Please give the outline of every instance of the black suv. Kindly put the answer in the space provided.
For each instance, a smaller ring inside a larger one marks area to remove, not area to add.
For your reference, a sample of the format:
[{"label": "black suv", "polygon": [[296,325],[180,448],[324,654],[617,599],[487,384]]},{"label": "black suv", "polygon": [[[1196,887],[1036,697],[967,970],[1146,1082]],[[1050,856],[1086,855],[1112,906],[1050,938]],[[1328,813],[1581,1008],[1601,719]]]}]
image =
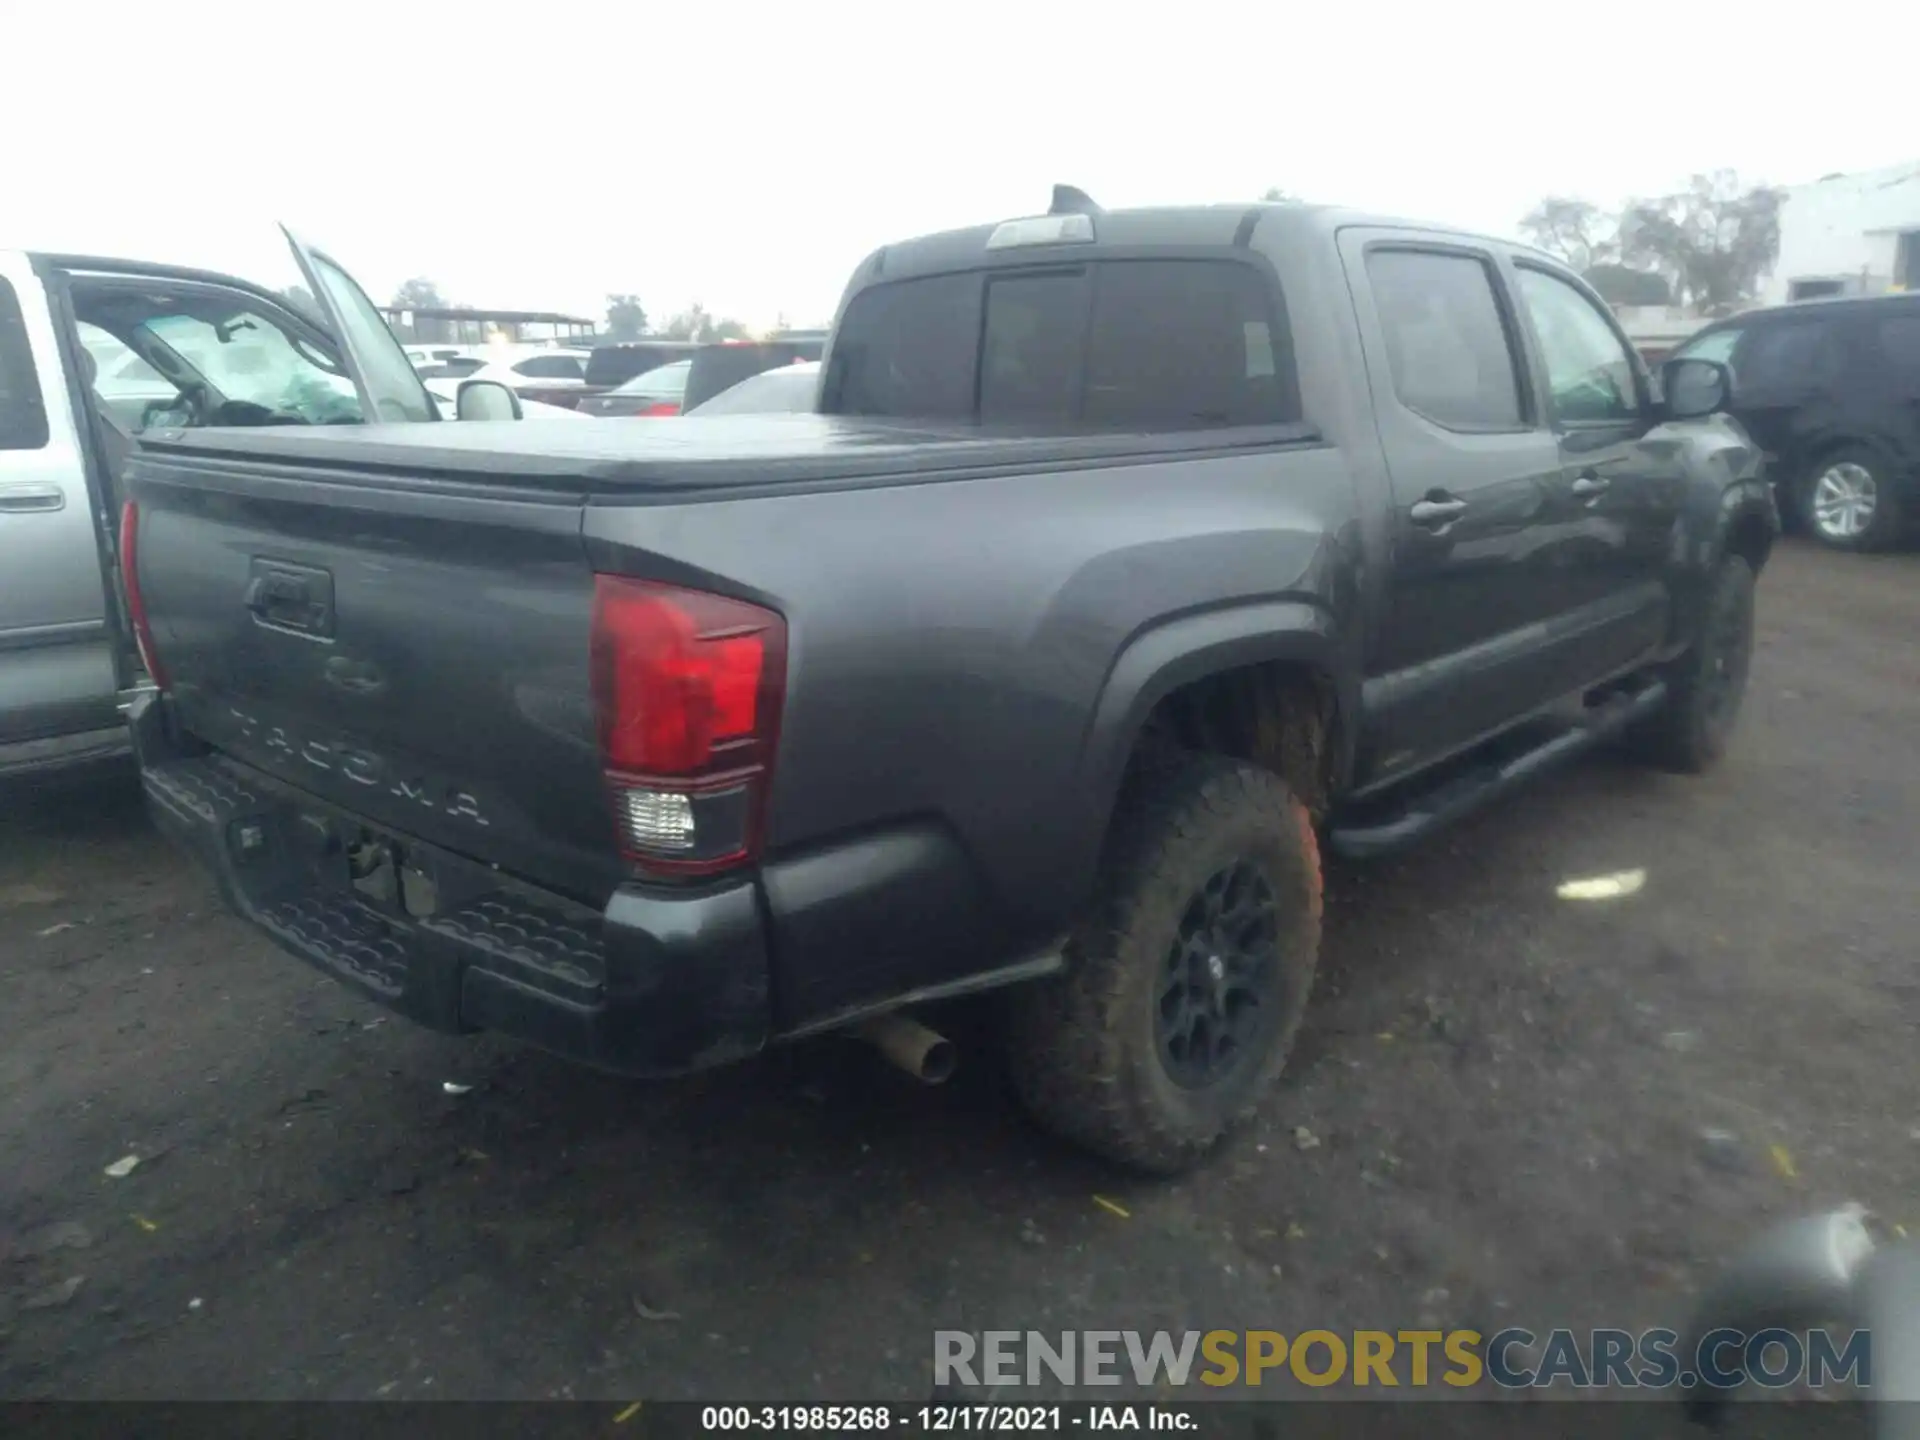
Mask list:
[{"label": "black suv", "polygon": [[1763,448],[1785,511],[1823,544],[1860,551],[1894,545],[1920,510],[1920,293],[1811,302],[1753,311],[1712,325],[1692,338],[1676,355],[1723,362],[1735,372],[1734,412]]}]

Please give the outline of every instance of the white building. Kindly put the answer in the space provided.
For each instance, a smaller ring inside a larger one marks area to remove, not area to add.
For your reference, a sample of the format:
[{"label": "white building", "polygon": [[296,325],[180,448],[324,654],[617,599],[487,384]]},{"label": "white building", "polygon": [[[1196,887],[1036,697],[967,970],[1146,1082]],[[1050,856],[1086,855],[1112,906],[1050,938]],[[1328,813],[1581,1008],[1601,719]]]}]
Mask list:
[{"label": "white building", "polygon": [[1920,291],[1920,161],[1877,171],[1851,175],[1835,175],[1788,189],[1780,215],[1780,255],[1761,298],[1766,304],[1836,295],[1875,294],[1904,289]]}]

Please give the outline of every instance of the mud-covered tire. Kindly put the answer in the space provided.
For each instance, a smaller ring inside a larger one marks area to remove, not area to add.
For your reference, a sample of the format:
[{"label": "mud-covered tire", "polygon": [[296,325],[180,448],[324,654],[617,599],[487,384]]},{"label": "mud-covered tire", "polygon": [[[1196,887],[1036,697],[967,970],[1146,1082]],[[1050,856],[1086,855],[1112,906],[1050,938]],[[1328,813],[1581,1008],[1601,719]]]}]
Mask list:
[{"label": "mud-covered tire", "polygon": [[1731,737],[1745,693],[1751,662],[1755,606],[1755,575],[1750,563],[1738,556],[1727,556],[1715,572],[1696,642],[1663,672],[1669,691],[1667,703],[1629,736],[1632,749],[1646,761],[1682,773],[1701,773],[1720,759]]},{"label": "mud-covered tire", "polygon": [[[1277,775],[1224,757],[1176,752],[1160,757],[1130,780],[1109,836],[1094,903],[1069,944],[1068,967],[1060,976],[1019,988],[1010,995],[1008,1064],[1019,1095],[1043,1127],[1096,1153],[1141,1171],[1170,1175],[1192,1166],[1266,1093],[1285,1062],[1311,990],[1321,935],[1322,879],[1317,840],[1307,811]],[[1212,989],[1172,980],[1176,973],[1212,979]],[[1272,944],[1264,921],[1253,922],[1269,896]],[[1213,1080],[1201,1075],[1215,1061],[1222,1068]]]}]

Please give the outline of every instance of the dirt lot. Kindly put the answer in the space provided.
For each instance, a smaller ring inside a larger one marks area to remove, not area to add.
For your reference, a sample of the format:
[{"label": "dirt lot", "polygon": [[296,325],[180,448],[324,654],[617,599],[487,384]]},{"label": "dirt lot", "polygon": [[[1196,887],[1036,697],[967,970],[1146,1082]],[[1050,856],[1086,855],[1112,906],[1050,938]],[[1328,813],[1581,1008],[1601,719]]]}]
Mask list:
[{"label": "dirt lot", "polygon": [[[979,1063],[945,1089],[921,1090],[852,1044],[828,1041],[681,1084],[630,1086],[492,1040],[462,1041],[414,1031],[280,954],[218,909],[208,883],[154,837],[127,785],[6,807],[0,820],[0,1395],[93,1397],[924,1397],[934,1328],[1199,1328],[1652,1323],[1671,1318],[1726,1248],[1772,1216],[1854,1197],[1920,1229],[1920,984],[1913,937],[1920,932],[1920,556],[1852,560],[1786,546],[1762,582],[1762,636],[1743,733],[1722,771],[1690,782],[1603,759],[1574,770],[1401,861],[1333,871],[1323,982],[1290,1073],[1254,1129],[1197,1176],[1172,1184],[1123,1179],[1036,1136]],[[1603,902],[1559,898],[1564,880],[1643,868],[1640,892]],[[102,1171],[130,1152],[143,1160],[125,1179]]]}]

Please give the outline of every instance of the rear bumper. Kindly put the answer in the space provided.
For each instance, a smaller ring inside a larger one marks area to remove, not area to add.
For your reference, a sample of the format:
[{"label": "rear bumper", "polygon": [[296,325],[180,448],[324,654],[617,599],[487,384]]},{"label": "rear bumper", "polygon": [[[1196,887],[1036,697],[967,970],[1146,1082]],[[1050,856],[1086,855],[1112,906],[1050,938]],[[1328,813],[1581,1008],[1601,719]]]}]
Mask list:
[{"label": "rear bumper", "polygon": [[[149,809],[160,830],[208,866],[228,904],[285,950],[395,1011],[436,1030],[501,1032],[595,1068],[636,1076],[670,1075],[742,1058],[764,1046],[770,1029],[769,965],[760,906],[751,880],[681,894],[621,887],[600,913],[553,893],[504,880],[491,868],[404,837],[371,833],[357,818],[220,754],[183,755],[168,734],[162,702],[144,696],[129,715]],[[349,873],[349,853],[372,838],[380,846],[381,865],[356,886]]]}]

